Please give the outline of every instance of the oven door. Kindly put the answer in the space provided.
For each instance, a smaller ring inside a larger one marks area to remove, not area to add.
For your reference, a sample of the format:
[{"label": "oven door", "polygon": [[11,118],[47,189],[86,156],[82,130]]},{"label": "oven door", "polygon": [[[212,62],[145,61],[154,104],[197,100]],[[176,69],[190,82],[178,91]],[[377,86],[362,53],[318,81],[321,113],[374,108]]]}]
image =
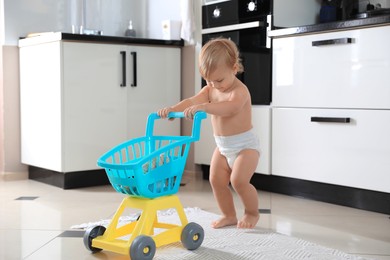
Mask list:
[{"label": "oven door", "polygon": [[[267,26],[255,26],[257,27],[225,31],[221,31],[217,28],[211,28],[215,30],[208,29],[209,33],[203,34],[202,40],[203,45],[211,39],[221,37],[230,39],[236,43],[240,51],[241,58],[244,68],[244,72],[236,76],[248,87],[251,94],[252,102],[253,105],[269,105],[271,102],[271,92],[272,50],[269,45],[268,38],[266,34]],[[203,80],[201,84],[206,84]]]}]

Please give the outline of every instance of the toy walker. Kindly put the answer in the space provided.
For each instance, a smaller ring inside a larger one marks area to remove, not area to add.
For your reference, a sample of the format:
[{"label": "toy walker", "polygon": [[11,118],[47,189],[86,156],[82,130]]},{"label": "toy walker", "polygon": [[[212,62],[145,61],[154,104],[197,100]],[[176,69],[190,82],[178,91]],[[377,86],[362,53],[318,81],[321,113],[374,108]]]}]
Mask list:
[{"label": "toy walker", "polygon": [[[187,250],[195,250],[202,244],[204,237],[204,231],[201,226],[193,222],[189,223],[178,197],[174,195],[178,191],[191,143],[199,140],[201,120],[206,118],[206,112],[197,112],[194,117],[192,129],[192,136],[157,136],[153,135],[154,124],[155,120],[161,118],[155,113],[150,114],[147,121],[145,136],[130,140],[115,147],[103,155],[98,161],[98,165],[105,169],[110,182],[116,191],[128,195],[122,202],[107,228],[100,226],[96,226],[87,230],[84,235],[84,244],[89,251],[96,252],[106,250],[130,256],[131,259],[153,259],[157,247],[180,241]],[[181,225],[159,222],[156,211],[174,208],[179,216]],[[139,218],[135,221],[118,227],[119,219],[127,208],[133,208],[141,210]],[[183,118],[184,114],[180,112],[169,113],[169,118]],[[157,233],[155,229],[162,231]]]}]

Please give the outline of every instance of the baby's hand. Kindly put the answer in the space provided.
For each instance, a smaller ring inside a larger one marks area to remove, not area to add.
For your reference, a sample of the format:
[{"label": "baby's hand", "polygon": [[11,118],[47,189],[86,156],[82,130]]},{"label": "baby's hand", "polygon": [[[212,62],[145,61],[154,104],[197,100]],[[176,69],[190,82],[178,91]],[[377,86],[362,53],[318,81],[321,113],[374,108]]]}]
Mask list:
[{"label": "baby's hand", "polygon": [[163,108],[157,111],[157,114],[162,118],[167,118],[169,113],[171,112],[175,112],[174,111],[171,107],[166,107],[164,108]]},{"label": "baby's hand", "polygon": [[201,111],[202,110],[202,106],[200,105],[195,105],[191,106],[187,108],[183,111],[186,118],[193,119],[195,114],[197,111]]}]

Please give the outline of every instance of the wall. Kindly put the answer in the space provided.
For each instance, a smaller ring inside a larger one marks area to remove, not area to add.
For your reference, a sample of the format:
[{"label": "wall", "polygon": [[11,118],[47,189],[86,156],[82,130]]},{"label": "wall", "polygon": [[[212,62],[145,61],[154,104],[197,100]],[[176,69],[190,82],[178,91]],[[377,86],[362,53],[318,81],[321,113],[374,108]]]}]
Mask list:
[{"label": "wall", "polygon": [[[370,0],[369,3],[375,6],[376,4],[380,4],[382,8],[390,8],[390,0]],[[366,11],[367,3],[368,5],[368,0],[363,0],[359,1],[359,12],[362,12]]]},{"label": "wall", "polygon": [[[4,153],[5,149],[4,144],[5,139],[4,136],[4,111],[3,104],[4,96],[3,91],[4,93],[3,84],[3,76],[1,73],[0,82],[0,177],[4,171],[4,166],[5,162]],[[3,57],[3,51],[1,47],[0,49],[0,71],[3,71],[3,65],[2,67],[3,61],[2,63]]]},{"label": "wall", "polygon": [[[132,20],[133,24],[133,29],[135,29],[137,33],[137,37],[147,37],[146,30],[146,21],[148,1],[128,0],[84,0],[85,6],[86,6],[84,28],[102,30],[104,35],[124,36],[125,31],[128,27],[129,21]],[[74,5],[70,4],[70,15],[74,14]],[[70,20],[70,24],[74,24],[74,21],[71,15]],[[82,2],[79,0],[72,0],[72,2]]]},{"label": "wall", "polygon": [[5,45],[17,45],[19,37],[24,36],[32,32],[59,31],[65,30],[68,23],[68,18],[67,13],[68,8],[65,0],[52,1],[34,0],[25,1],[21,0],[4,0],[4,6],[5,14],[4,12],[5,30]]},{"label": "wall", "polygon": [[305,25],[314,24],[318,22],[318,17],[321,4],[321,0],[296,0],[292,1],[280,0],[274,0],[274,26],[281,27],[292,27]]},{"label": "wall", "polygon": [[[148,12],[149,14],[147,18],[148,30],[147,34],[149,38],[155,38],[159,39],[163,38],[162,29],[162,24],[161,26],[163,20],[174,20],[181,21],[180,12],[180,5],[179,0],[163,0],[165,1],[157,0],[148,0]],[[170,8],[165,8],[168,6]]]},{"label": "wall", "polygon": [[[4,87],[3,80],[3,49],[1,46],[0,51],[0,177],[4,171],[4,111],[3,106],[4,96],[3,94],[4,90],[3,85]],[[4,14],[3,9],[4,11],[3,1],[1,0],[0,3],[0,40],[2,44],[4,40]]]},{"label": "wall", "polygon": [[[145,0],[141,1],[137,0],[60,0],[53,1],[35,0],[2,0],[6,11],[4,16],[5,26],[5,45],[17,45],[19,37],[26,36],[28,33],[52,31],[72,32],[72,25],[78,26],[82,25],[87,29],[95,29],[102,30],[104,35],[123,36],[128,26],[129,20],[133,20],[133,26],[136,31],[138,37],[162,39],[162,29],[161,22],[164,20],[180,20],[180,0]],[[83,3],[85,7],[84,12],[82,11]]]},{"label": "wall", "polygon": [[19,110],[19,91],[18,58],[18,50],[16,46],[5,46],[5,34],[4,13],[4,1],[0,0],[0,37],[1,41],[0,56],[0,139],[0,177],[8,179],[9,178],[27,178],[27,166],[20,164],[20,133]]},{"label": "wall", "polygon": [[0,83],[2,91],[2,109],[2,119],[1,126],[2,124],[1,134],[3,138],[0,147],[3,159],[0,167],[0,172],[7,178],[15,178],[15,176],[10,176],[16,174],[18,178],[27,178],[27,166],[20,164],[20,123],[19,116],[20,112],[19,107],[19,90],[18,59],[19,61],[18,49],[14,46],[2,46],[2,51],[3,75],[2,80]]},{"label": "wall", "polygon": [[[4,16],[5,26],[5,45],[17,45],[19,37],[28,35],[27,33],[53,31],[72,32],[72,25],[83,26],[88,29],[98,29],[103,31],[105,35],[123,36],[125,31],[128,26],[128,21],[132,18],[136,30],[140,32],[140,35],[146,37],[145,30],[146,26],[145,22],[146,10],[148,1],[126,0],[58,0],[54,1],[34,0],[2,0],[6,11]],[[80,9],[85,6],[84,12]]]}]

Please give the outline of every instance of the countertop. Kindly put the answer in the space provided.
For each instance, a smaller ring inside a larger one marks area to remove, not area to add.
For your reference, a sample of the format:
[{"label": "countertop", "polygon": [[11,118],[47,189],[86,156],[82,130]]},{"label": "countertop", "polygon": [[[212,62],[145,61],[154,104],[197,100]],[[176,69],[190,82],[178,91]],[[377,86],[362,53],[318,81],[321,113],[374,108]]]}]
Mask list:
[{"label": "countertop", "polygon": [[19,47],[27,46],[32,45],[62,40],[69,41],[85,42],[96,43],[124,44],[126,45],[130,44],[145,45],[164,46],[171,47],[180,47],[184,46],[184,40],[173,40],[155,39],[141,38],[123,37],[117,36],[95,35],[77,34],[58,32],[46,32],[42,33],[31,34],[27,37],[19,39]]},{"label": "countertop", "polygon": [[354,29],[373,27],[380,26],[386,26],[390,25],[390,15],[384,15],[380,16],[351,20],[339,21],[326,23],[295,27],[287,28],[276,28],[268,32],[268,37],[274,38],[287,37],[321,33]]}]

